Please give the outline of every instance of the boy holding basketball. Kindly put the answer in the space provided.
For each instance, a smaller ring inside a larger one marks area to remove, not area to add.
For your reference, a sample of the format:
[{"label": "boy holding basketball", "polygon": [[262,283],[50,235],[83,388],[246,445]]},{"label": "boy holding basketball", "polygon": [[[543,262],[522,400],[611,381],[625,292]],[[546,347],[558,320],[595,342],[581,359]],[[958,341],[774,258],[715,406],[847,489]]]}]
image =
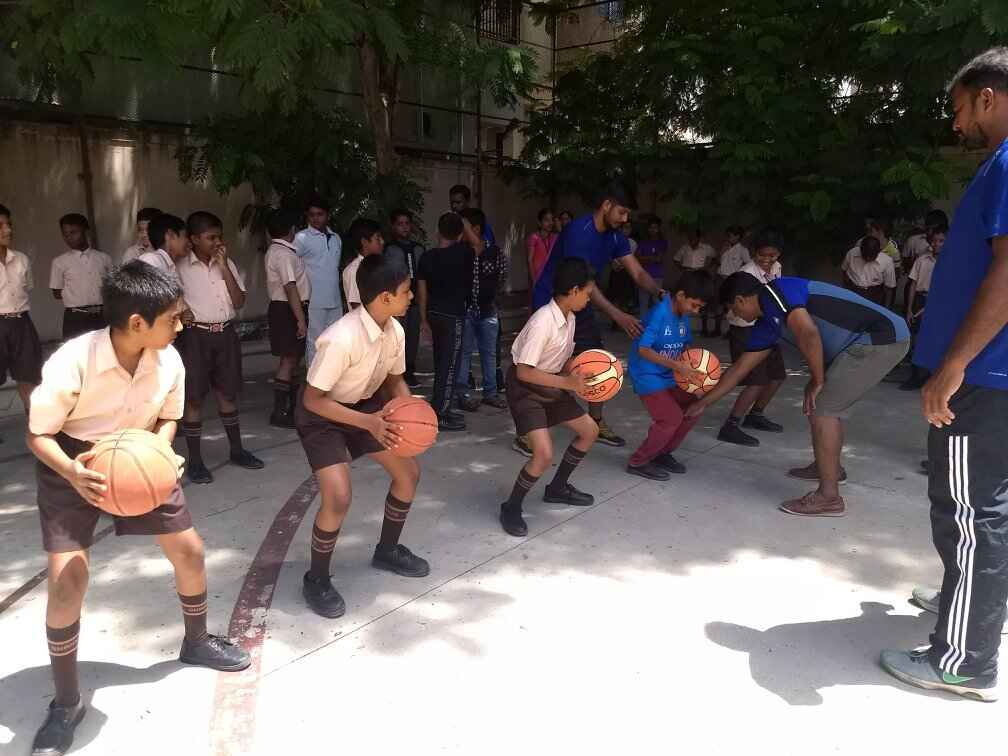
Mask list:
[{"label": "boy holding basketball", "polygon": [[[183,408],[185,368],[171,344],[181,327],[181,290],[170,277],[136,260],[110,273],[102,285],[102,300],[109,327],[82,335],[62,345],[43,366],[42,382],[33,393],[29,421],[28,445],[39,461],[37,468],[38,503],[44,548],[48,553],[48,599],[45,625],[56,692],[45,722],[35,736],[34,754],[63,754],[71,746],[74,730],[85,714],[77,676],[77,652],[81,610],[89,574],[89,551],[106,489],[105,475],[88,469],[92,444],[107,436],[129,428],[151,431],[171,443]],[[116,535],[153,535],[172,564],[185,627],[179,661],[225,671],[238,671],[250,665],[248,654],[224,639],[207,633],[207,588],[203,542],[194,529],[181,487],[177,485],[167,501],[144,515],[113,517]]]},{"label": "boy holding basketball", "polygon": [[393,398],[410,396],[403,375],[405,368],[405,333],[397,319],[405,314],[412,299],[410,271],[398,262],[377,254],[362,260],[356,278],[362,304],[325,330],[316,341],[317,352],[309,368],[306,385],[296,408],[295,423],[307,459],[319,482],[321,505],[314,521],[311,542],[311,565],[303,580],[303,595],[310,608],[322,617],[335,618],[344,614],[346,604],[331,582],[330,563],[339,532],[351,504],[350,462],[366,454],[386,469],[391,481],[380,535],[371,565],[411,578],[429,575],[429,564],[398,542],[414,497],[420,474],[415,459],[396,456],[390,450],[398,444],[400,428],[385,421],[383,407]]},{"label": "boy holding basketball", "polygon": [[500,522],[506,533],[518,537],[527,536],[527,525],[522,516],[522,505],[526,495],[552,463],[553,447],[549,429],[556,425],[564,425],[578,435],[567,449],[553,479],[546,487],[543,499],[547,502],[583,506],[593,505],[594,498],[570,485],[569,477],[599,436],[598,426],[579,405],[572,392],[583,391],[586,386],[585,376],[566,370],[574,349],[575,313],[587,307],[594,290],[594,272],[583,258],[571,257],[558,261],[552,271],[554,297],[533,314],[514,342],[512,349],[513,364],[508,370],[506,397],[518,434],[527,438],[533,455],[520,471],[509,499],[501,505]]},{"label": "boy holding basketball", "polygon": [[631,457],[626,468],[628,473],[652,480],[668,480],[670,473],[685,474],[686,468],[672,456],[696,423],[696,418],[686,418],[683,411],[698,398],[678,387],[677,381],[693,382],[702,385],[706,375],[682,359],[684,348],[693,341],[688,317],[698,314],[713,298],[711,275],[703,271],[686,271],[674,289],[675,295],[666,294],[648,315],[642,335],[633,342],[629,360],[629,373],[636,392],[653,419],[647,437]]}]

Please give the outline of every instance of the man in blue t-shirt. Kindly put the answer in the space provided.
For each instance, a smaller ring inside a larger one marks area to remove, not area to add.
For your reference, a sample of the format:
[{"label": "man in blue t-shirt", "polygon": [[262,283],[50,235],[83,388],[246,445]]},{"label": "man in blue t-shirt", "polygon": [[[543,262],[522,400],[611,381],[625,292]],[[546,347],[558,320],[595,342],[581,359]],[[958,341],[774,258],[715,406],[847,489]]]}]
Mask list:
[{"label": "man in blue t-shirt", "polygon": [[626,468],[628,473],[652,480],[667,480],[671,473],[685,473],[685,467],[672,456],[696,423],[696,418],[686,418],[683,411],[696,401],[697,397],[677,387],[677,379],[702,385],[707,376],[682,359],[684,348],[693,341],[688,317],[698,314],[713,298],[713,281],[711,275],[703,271],[688,271],[680,278],[674,295],[667,294],[648,312],[644,331],[631,347],[628,370],[634,388],[653,419],[647,437],[631,457]]},{"label": "man in blue t-shirt", "polygon": [[[620,182],[609,183],[598,195],[594,211],[577,218],[566,225],[554,245],[533,291],[532,311],[548,303],[553,296],[552,285],[554,271],[559,261],[571,257],[583,258],[599,274],[614,260],[619,259],[637,287],[657,297],[661,295],[660,287],[631,253],[629,242],[620,229],[628,220],[634,204],[627,191]],[[632,338],[638,337],[643,329],[638,319],[616,307],[602,292],[600,286],[595,286],[592,292],[590,305],[576,314],[575,333],[575,356],[591,348],[603,348],[602,335],[595,319],[594,307],[598,308]],[[621,447],[627,442],[611,430],[602,418],[602,403],[590,403],[589,413],[599,426],[598,442],[612,446]],[[522,441],[519,437],[515,447],[520,449]]]},{"label": "man in blue t-shirt", "polygon": [[902,360],[909,348],[910,333],[905,321],[891,311],[848,290],[825,283],[799,278],[779,278],[765,285],[749,273],[739,272],[729,277],[721,287],[721,300],[738,318],[754,322],[746,351],[722,377],[718,386],[687,410],[687,416],[695,416],[735,388],[752,370],[770,356],[772,348],[781,340],[789,341],[801,351],[812,375],[805,389],[804,413],[809,417],[815,461],[808,467],[791,472],[804,479],[817,472],[820,487],[800,498],[782,503],[779,509],[788,514],[812,516],[844,516],[845,503],[839,492],[844,421],[855,404]]},{"label": "man in blue t-shirt", "polygon": [[927,306],[914,355],[914,363],[933,372],[922,391],[923,412],[931,427],[928,443],[929,492],[933,541],[945,568],[940,594],[925,602],[915,590],[915,599],[927,608],[937,609],[938,621],[926,651],[882,651],[881,665],[902,681],[927,689],[940,689],[983,700],[997,698],[997,657],[1008,592],[1008,444],[1004,443],[1008,419],[1008,125],[1008,48],[1000,47],[978,55],[958,73],[950,90],[955,118],[953,127],[966,147],[991,151],[961,198],[933,273]]}]

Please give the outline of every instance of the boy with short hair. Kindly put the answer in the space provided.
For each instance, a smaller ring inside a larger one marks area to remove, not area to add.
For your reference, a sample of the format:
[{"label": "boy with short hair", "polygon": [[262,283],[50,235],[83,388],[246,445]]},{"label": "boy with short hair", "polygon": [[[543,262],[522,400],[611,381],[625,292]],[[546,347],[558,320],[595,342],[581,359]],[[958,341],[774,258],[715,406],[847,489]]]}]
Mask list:
[{"label": "boy with short hair", "polygon": [[160,209],[150,207],[140,208],[136,215],[136,242],[125,250],[122,254],[120,264],[124,264],[138,258],[144,253],[152,249],[148,231],[150,221],[163,213]]},{"label": "boy with short hair", "polygon": [[409,270],[414,301],[411,302],[406,314],[400,321],[405,331],[406,369],[404,378],[408,386],[412,389],[419,387],[420,383],[415,374],[420,335],[420,323],[419,304],[417,298],[417,273],[424,250],[423,246],[413,239],[413,214],[408,210],[399,207],[390,213],[392,240],[386,244],[384,254],[388,258],[398,261]]},{"label": "boy with short hair", "polygon": [[276,427],[293,428],[297,389],[297,375],[300,362],[305,352],[307,329],[307,315],[311,292],[311,286],[304,265],[293,244],[298,219],[295,212],[279,209],[272,212],[267,221],[267,228],[271,241],[265,256],[266,284],[270,302],[268,310],[269,333],[271,353],[280,358],[274,380],[274,409],[270,416],[270,424]]},{"label": "boy with short hair", "polygon": [[306,384],[295,413],[298,434],[311,467],[318,479],[321,503],[313,525],[310,568],[303,578],[303,594],[310,608],[322,617],[335,618],[345,613],[345,602],[331,583],[330,569],[332,552],[351,502],[350,462],[366,453],[386,470],[391,480],[381,532],[371,565],[411,578],[429,575],[429,564],[398,542],[416,491],[420,473],[416,459],[395,456],[391,450],[398,444],[400,427],[387,422],[382,409],[391,398],[410,396],[402,376],[405,369],[404,332],[396,318],[404,315],[412,298],[409,270],[396,262],[377,255],[364,258],[356,276],[362,304],[327,329],[318,339],[318,350],[309,370]]},{"label": "boy with short hair", "polygon": [[516,537],[525,537],[528,531],[522,512],[522,504],[527,494],[552,463],[553,447],[549,429],[556,425],[563,425],[578,434],[567,449],[553,479],[546,487],[543,501],[581,506],[592,506],[594,498],[569,484],[569,477],[588,452],[598,436],[598,426],[577,402],[573,393],[582,390],[586,384],[585,376],[569,371],[569,362],[574,352],[575,313],[587,307],[595,284],[593,270],[584,258],[571,257],[558,261],[551,271],[553,296],[548,303],[535,311],[515,340],[512,349],[513,365],[508,369],[506,397],[518,434],[527,438],[533,454],[520,471],[510,496],[501,506],[500,522],[505,532]]},{"label": "boy with short hair", "polygon": [[177,282],[180,282],[176,263],[186,257],[190,250],[189,238],[185,221],[176,216],[168,214],[160,214],[149,223],[148,233],[152,247],[137,258],[166,273]]},{"label": "boy with short hair", "polygon": [[329,226],[329,202],[316,194],[307,201],[304,215],[307,226],[295,235],[295,246],[305,265],[312,288],[313,297],[308,315],[308,331],[306,343],[306,360],[310,365],[315,353],[315,341],[322,332],[344,314],[345,310],[340,292],[340,266],[342,254],[341,238]]},{"label": "boy with short hair", "polygon": [[896,284],[896,271],[891,258],[887,254],[883,254],[880,242],[876,236],[869,235],[864,237],[857,246],[849,250],[841,266],[846,287],[876,304],[886,306],[894,296]]},{"label": "boy with short hair", "polygon": [[[105,475],[88,469],[92,444],[111,434],[132,428],[154,432],[171,444],[182,411],[185,373],[178,353],[170,346],[180,328],[181,292],[175,280],[136,260],[110,273],[103,283],[102,298],[109,327],[80,336],[65,343],[45,363],[41,385],[33,392],[29,423],[28,446],[37,458],[38,502],[44,547],[48,555],[48,599],[45,625],[56,693],[45,721],[35,737],[33,754],[63,754],[70,747],[74,730],[85,714],[77,673],[77,650],[82,605],[89,574],[89,551],[101,511],[97,506],[107,489]],[[173,567],[185,628],[179,661],[223,671],[238,671],[250,665],[248,653],[224,639],[207,633],[207,587],[203,542],[194,529],[181,487],[177,485],[166,501],[148,514],[130,517],[113,516],[116,535],[153,535]]]},{"label": "boy with short hair", "polygon": [[41,379],[42,351],[39,337],[30,316],[29,292],[33,289],[33,279],[30,260],[26,255],[11,248],[13,237],[12,215],[10,209],[0,203],[0,382],[6,381],[8,374],[17,384],[17,390],[27,415],[30,405],[30,395]]},{"label": "boy with short hair", "polygon": [[[469,187],[463,184],[456,184],[449,189],[449,203],[451,212],[459,214],[472,206],[472,196]],[[486,246],[496,245],[495,236],[488,219],[484,225],[481,236]]]},{"label": "boy with short hair", "polygon": [[379,222],[366,218],[358,218],[352,222],[347,232],[348,242],[346,251],[357,255],[345,267],[342,274],[342,283],[345,301],[349,311],[361,305],[360,296],[356,280],[356,274],[362,260],[368,256],[381,254],[384,249],[384,239]]},{"label": "boy with short hair", "polygon": [[[929,249],[914,260],[909,277],[909,286],[906,309],[906,318],[912,334],[915,338],[920,329],[930,287],[933,271],[946,238],[946,228],[936,227],[928,230],[926,237]],[[926,369],[911,363],[911,375],[899,386],[900,390],[910,391],[922,388],[930,374]]]},{"label": "boy with short hair", "polygon": [[242,443],[237,402],[242,383],[242,355],[239,337],[234,327],[237,311],[243,307],[246,297],[243,279],[235,264],[228,256],[223,237],[223,222],[212,213],[197,210],[188,217],[186,227],[192,251],[176,265],[186,303],[189,310],[179,348],[186,370],[185,392],[186,402],[182,428],[188,451],[187,475],[194,484],[209,484],[213,479],[201,455],[202,404],[210,388],[214,390],[218,411],[229,442],[231,463],[247,469],[262,469],[264,463],[245,449]]},{"label": "boy with short hair", "polygon": [[62,337],[64,341],[86,332],[103,328],[105,324],[101,301],[101,283],[103,278],[112,268],[112,261],[109,255],[91,248],[88,233],[90,229],[86,217],[77,213],[69,213],[59,219],[60,230],[68,250],[53,260],[50,273],[50,285],[54,298],[63,302],[64,307]]},{"label": "boy with short hair", "polygon": [[630,458],[626,469],[628,473],[652,480],[668,480],[671,473],[682,474],[687,469],[671,455],[681,444],[696,423],[696,418],[686,418],[683,411],[698,399],[677,386],[677,380],[692,380],[700,384],[707,376],[682,359],[683,352],[692,341],[689,318],[699,313],[713,297],[713,280],[706,271],[687,271],[649,313],[643,334],[632,343],[628,369],[634,388],[652,419],[647,437]]},{"label": "boy with short hair", "polygon": [[[687,241],[676,253],[673,259],[678,262],[684,271],[704,271],[712,272],[716,269],[718,258],[717,254],[712,246],[703,241],[703,232],[701,228],[695,227],[689,230],[687,234]],[[720,335],[722,317],[719,311],[714,313],[711,308],[716,308],[718,304],[712,302],[701,313],[702,334],[706,337]],[[712,334],[708,327],[708,322],[712,317],[714,321],[715,330]]]}]

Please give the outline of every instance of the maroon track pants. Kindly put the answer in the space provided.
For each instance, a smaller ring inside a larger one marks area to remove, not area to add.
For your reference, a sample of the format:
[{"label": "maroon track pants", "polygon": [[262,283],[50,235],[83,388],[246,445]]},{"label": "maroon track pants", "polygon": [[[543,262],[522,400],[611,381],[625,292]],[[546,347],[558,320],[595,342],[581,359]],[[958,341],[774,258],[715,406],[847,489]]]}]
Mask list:
[{"label": "maroon track pants", "polygon": [[629,463],[633,466],[641,466],[650,462],[657,457],[676,450],[696,423],[698,418],[686,418],[683,411],[698,399],[692,395],[676,387],[640,396],[653,421],[649,429],[646,439],[631,457]]}]

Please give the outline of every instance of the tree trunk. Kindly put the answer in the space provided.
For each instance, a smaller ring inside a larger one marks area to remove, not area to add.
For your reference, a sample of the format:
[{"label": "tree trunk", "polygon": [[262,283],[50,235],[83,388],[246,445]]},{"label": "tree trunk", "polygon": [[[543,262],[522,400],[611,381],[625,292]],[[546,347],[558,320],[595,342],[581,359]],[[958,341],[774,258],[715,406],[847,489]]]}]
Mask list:
[{"label": "tree trunk", "polygon": [[363,98],[368,120],[373,131],[376,147],[377,170],[379,175],[388,175],[395,172],[398,162],[394,147],[391,128],[391,120],[394,102],[382,89],[382,67],[379,52],[370,41],[365,38],[358,45],[358,50]]}]

